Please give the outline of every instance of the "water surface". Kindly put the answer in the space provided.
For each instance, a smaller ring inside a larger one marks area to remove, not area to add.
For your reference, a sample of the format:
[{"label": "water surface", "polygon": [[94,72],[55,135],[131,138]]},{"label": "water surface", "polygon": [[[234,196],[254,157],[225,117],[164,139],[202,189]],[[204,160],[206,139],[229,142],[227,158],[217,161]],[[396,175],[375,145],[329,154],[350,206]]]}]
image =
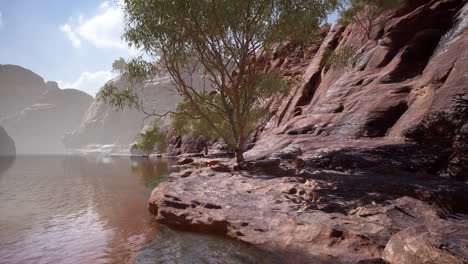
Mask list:
[{"label": "water surface", "polygon": [[19,156],[15,160],[0,158],[0,263],[17,264],[34,263],[140,263],[274,263],[276,258],[255,248],[233,241],[204,235],[178,232],[158,226],[151,214],[147,211],[149,194],[156,185],[168,175],[170,165],[163,161],[149,161],[143,158],[116,157],[88,155],[86,156]]},{"label": "water surface", "polygon": [[168,172],[169,165],[163,161],[151,163],[144,159],[131,159],[126,157],[70,156],[19,156],[0,175],[0,262],[5,263],[130,263],[141,246],[155,235],[157,226],[147,209],[147,202],[151,190]]}]

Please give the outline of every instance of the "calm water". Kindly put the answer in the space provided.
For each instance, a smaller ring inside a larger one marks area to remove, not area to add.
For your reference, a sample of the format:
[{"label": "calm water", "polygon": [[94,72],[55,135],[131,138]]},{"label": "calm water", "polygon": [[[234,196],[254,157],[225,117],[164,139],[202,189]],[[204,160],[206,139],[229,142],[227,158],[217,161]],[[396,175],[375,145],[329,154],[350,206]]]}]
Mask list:
[{"label": "calm water", "polygon": [[157,225],[147,209],[147,202],[151,191],[169,172],[169,164],[163,161],[150,162],[145,159],[132,159],[126,157],[68,156],[21,156],[13,160],[0,159],[0,263],[161,263],[272,263],[277,259],[254,248],[232,241],[196,234],[176,232]]}]

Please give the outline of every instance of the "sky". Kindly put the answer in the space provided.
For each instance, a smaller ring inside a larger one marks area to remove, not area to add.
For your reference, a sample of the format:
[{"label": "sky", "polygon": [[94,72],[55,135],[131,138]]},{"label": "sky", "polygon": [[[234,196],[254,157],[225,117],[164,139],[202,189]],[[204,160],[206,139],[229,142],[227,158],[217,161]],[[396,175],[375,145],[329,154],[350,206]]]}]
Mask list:
[{"label": "sky", "polygon": [[116,75],[111,70],[112,62],[120,57],[127,59],[137,55],[136,51],[129,48],[120,38],[123,31],[123,14],[116,0],[107,1],[103,0],[0,0],[0,64],[15,64],[31,70],[41,76],[46,81],[58,81],[60,88],[76,88],[94,96],[104,83]]},{"label": "sky", "polygon": [[[116,76],[111,70],[112,62],[120,57],[127,59],[137,55],[136,51],[131,49],[121,40],[124,24],[122,11],[119,7],[117,0],[0,0],[0,64],[15,64],[33,71],[43,77],[45,81],[58,81],[60,88],[76,88],[94,96],[105,82]],[[331,17],[332,23],[336,18],[334,13]]]}]

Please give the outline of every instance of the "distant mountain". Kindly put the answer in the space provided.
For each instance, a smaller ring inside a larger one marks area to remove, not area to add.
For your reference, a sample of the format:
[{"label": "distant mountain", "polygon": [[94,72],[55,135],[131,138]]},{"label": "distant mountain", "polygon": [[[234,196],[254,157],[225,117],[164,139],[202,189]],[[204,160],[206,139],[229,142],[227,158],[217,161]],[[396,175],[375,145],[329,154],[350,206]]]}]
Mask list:
[{"label": "distant mountain", "polygon": [[29,106],[49,89],[43,79],[43,78],[29,70],[15,65],[0,65],[0,119],[6,116],[17,112],[28,106]]},{"label": "distant mountain", "polygon": [[53,82],[49,82],[45,83],[41,77],[30,71],[19,66],[11,65],[0,65],[0,123],[14,140],[16,144],[16,149],[18,154],[42,154],[61,153],[65,152],[65,147],[62,142],[63,136],[72,131],[78,126],[82,119],[85,112],[93,101],[92,96],[78,90],[72,89],[59,89],[57,83]]}]

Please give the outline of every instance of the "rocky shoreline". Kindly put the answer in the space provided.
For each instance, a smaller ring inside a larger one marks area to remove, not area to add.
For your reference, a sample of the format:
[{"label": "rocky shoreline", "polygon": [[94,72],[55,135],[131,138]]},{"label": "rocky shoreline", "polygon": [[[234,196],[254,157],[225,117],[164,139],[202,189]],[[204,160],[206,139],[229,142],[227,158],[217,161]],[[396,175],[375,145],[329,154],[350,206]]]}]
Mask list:
[{"label": "rocky shoreline", "polygon": [[176,229],[222,235],[290,256],[291,263],[386,263],[466,263],[468,259],[468,216],[468,186],[451,181],[417,174],[398,174],[393,171],[381,172],[358,170],[345,172],[327,169],[297,167],[298,163],[270,159],[251,162],[249,167],[241,168],[227,159],[181,158],[180,162],[185,169],[172,174],[167,182],[162,183],[152,192],[149,209],[155,215],[158,222]]},{"label": "rocky shoreline", "polygon": [[[468,100],[467,70],[468,3],[458,0],[410,0],[405,7],[388,15],[387,23],[371,32],[369,40],[357,25],[325,27],[320,40],[307,47],[289,44],[265,61],[265,71],[276,71],[285,79],[298,78],[304,81],[291,88],[290,96],[271,106],[275,116],[256,136],[245,155],[248,162],[238,165],[228,158],[220,158],[223,148],[218,142],[213,145],[207,158],[184,156],[186,152],[201,152],[203,145],[190,136],[171,139],[170,154],[179,155],[181,171],[171,174],[169,181],[162,183],[152,192],[149,208],[159,222],[176,229],[217,234],[242,241],[286,255],[291,263],[380,263],[411,264],[468,263]],[[347,69],[324,69],[323,62],[327,51],[340,49],[348,46],[359,48],[356,58]]]}]

